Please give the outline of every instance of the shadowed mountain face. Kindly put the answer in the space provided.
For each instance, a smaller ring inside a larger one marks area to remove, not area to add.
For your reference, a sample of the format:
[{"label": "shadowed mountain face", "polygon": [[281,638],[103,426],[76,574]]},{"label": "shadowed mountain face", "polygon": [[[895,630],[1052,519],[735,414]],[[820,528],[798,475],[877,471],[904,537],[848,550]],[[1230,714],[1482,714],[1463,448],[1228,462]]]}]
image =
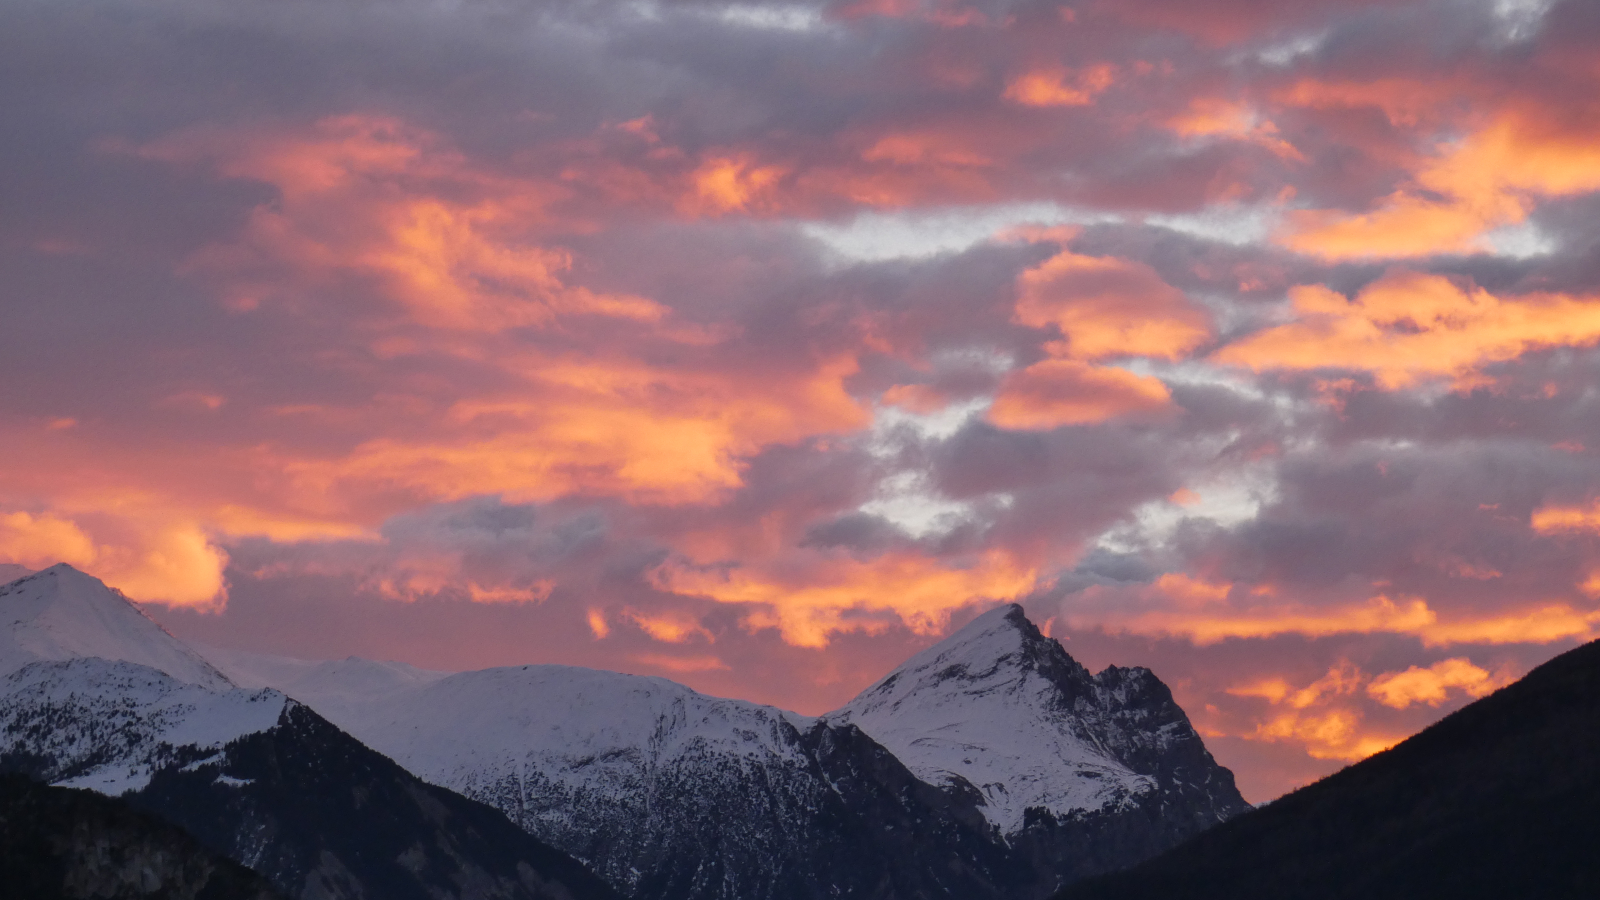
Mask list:
[{"label": "shadowed mountain face", "polygon": [[0,588],[0,691],[0,771],[20,772],[40,781],[91,788],[186,829],[211,850],[254,869],[285,895],[306,900],[439,900],[617,900],[618,895],[574,860],[515,827],[501,812],[423,781],[276,690],[242,690],[104,585],[66,566],[57,566]]},{"label": "shadowed mountain face", "polygon": [[87,791],[46,786],[19,775],[0,775],[0,896],[28,900],[283,900],[260,875],[204,847],[184,831],[123,802]]},{"label": "shadowed mountain face", "polygon": [[1466,707],[1396,747],[1225,824],[1133,870],[1069,887],[1055,900],[1221,900],[1235,898],[1295,898],[1299,900],[1388,900],[1537,898],[1551,900],[1600,897],[1600,641],[1559,656],[1516,683]]}]

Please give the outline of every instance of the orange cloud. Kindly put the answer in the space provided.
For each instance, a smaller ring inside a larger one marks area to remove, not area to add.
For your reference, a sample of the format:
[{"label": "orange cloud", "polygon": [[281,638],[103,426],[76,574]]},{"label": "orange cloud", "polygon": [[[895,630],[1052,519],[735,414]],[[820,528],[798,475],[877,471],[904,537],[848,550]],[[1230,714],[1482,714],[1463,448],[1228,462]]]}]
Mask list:
[{"label": "orange cloud", "polygon": [[118,498],[106,497],[105,510],[87,509],[77,513],[0,513],[0,560],[39,569],[63,561],[94,575],[138,601],[213,609],[225,599],[225,585],[222,573],[228,558],[201,527],[166,510],[119,508]]},{"label": "orange cloud", "polygon": [[717,214],[752,210],[763,196],[788,172],[785,168],[773,165],[758,165],[749,156],[718,157],[707,159],[690,175],[694,193],[679,205],[688,213]]},{"label": "orange cloud", "polygon": [[1278,128],[1247,103],[1226,98],[1203,97],[1195,99],[1184,112],[1168,120],[1166,126],[1179,135],[1188,138],[1228,138],[1257,144],[1286,159],[1302,162],[1306,160],[1301,152],[1282,138]]},{"label": "orange cloud", "polygon": [[39,570],[63,561],[82,569],[92,565],[97,555],[97,549],[92,539],[73,522],[48,514],[35,515],[25,512],[0,513],[0,560]]},{"label": "orange cloud", "polygon": [[988,156],[973,149],[970,140],[963,136],[932,132],[898,132],[879,137],[862,152],[862,159],[871,162],[890,163],[903,166],[927,166],[985,167],[994,164]]},{"label": "orange cloud", "polygon": [[402,487],[435,499],[456,499],[476,495],[499,495],[518,503],[575,493],[609,494],[654,503],[706,502],[742,484],[743,461],[767,444],[794,441],[820,433],[854,431],[870,419],[845,389],[844,379],[856,370],[854,359],[839,358],[786,382],[760,383],[724,375],[652,368],[630,360],[507,361],[508,366],[525,377],[524,399],[489,397],[458,403],[446,418],[440,435],[419,439],[378,438],[360,445],[343,459],[295,464],[304,491],[321,492],[344,485],[350,488]]},{"label": "orange cloud", "polygon": [[1530,523],[1532,528],[1540,533],[1553,533],[1569,531],[1600,531],[1600,501],[1596,501],[1587,507],[1569,506],[1544,506],[1532,514]]},{"label": "orange cloud", "polygon": [[843,557],[812,557],[798,565],[762,564],[725,570],[667,563],[652,572],[651,581],[661,590],[706,597],[721,602],[754,606],[744,621],[752,629],[777,628],[787,643],[803,647],[824,647],[834,632],[876,630],[886,624],[873,613],[893,615],[919,634],[935,634],[947,626],[949,613],[978,601],[1013,599],[1035,588],[1037,570],[1023,565],[1006,553],[992,550],[964,568],[917,555],[891,554],[864,561]]},{"label": "orange cloud", "polygon": [[1203,646],[1230,639],[1257,639],[1292,633],[1316,638],[1340,634],[1392,633],[1414,636],[1430,647],[1473,644],[1549,643],[1572,639],[1585,640],[1600,633],[1600,610],[1583,610],[1564,603],[1525,604],[1488,613],[1466,612],[1441,615],[1423,598],[1378,594],[1361,601],[1332,602],[1314,606],[1285,597],[1269,586],[1257,586],[1247,591],[1225,582],[1210,582],[1179,573],[1170,573],[1132,594],[1098,586],[1083,591],[1084,605],[1067,617],[1072,627],[1104,629],[1111,632],[1183,638]]},{"label": "orange cloud", "polygon": [[[1034,329],[1055,325],[1066,338],[1056,355],[1085,360],[1137,356],[1177,360],[1212,337],[1209,316],[1145,264],[1115,258],[1082,256],[1065,249],[1019,276],[1015,320]],[[1076,232],[1068,229],[1047,235],[1065,241]]]},{"label": "orange cloud", "polygon": [[647,612],[629,607],[622,612],[622,616],[632,622],[652,638],[665,643],[682,643],[693,637],[698,637],[708,642],[714,642],[714,637],[700,622],[698,618],[685,611],[669,610]]},{"label": "orange cloud", "polygon": [[1384,705],[1400,709],[1416,703],[1426,703],[1431,706],[1438,706],[1447,700],[1450,688],[1459,688],[1469,696],[1476,698],[1485,696],[1506,683],[1464,658],[1450,658],[1426,668],[1412,666],[1403,671],[1380,675],[1372,679],[1366,688],[1367,693]]},{"label": "orange cloud", "polygon": [[1342,661],[1316,680],[1297,689],[1281,678],[1272,678],[1230,688],[1225,692],[1236,696],[1266,699],[1276,709],[1241,736],[1251,740],[1302,744],[1307,754],[1316,759],[1355,761],[1386,749],[1399,742],[1405,736],[1370,732],[1361,710],[1353,701],[1367,681],[1365,674],[1347,661]]},{"label": "orange cloud", "polygon": [[[263,298],[283,294],[284,267],[304,284],[328,290],[344,274],[373,278],[388,289],[382,293],[420,324],[433,328],[490,332],[525,326],[545,326],[563,317],[596,316],[655,322],[664,317],[664,307],[640,296],[599,294],[563,281],[572,260],[566,250],[537,244],[537,228],[551,221],[546,209],[562,190],[544,181],[498,175],[479,170],[432,135],[386,117],[347,115],[322,119],[307,132],[279,134],[185,133],[140,150],[143,155],[179,162],[209,160],[225,175],[270,183],[280,192],[280,202],[256,207],[240,240],[210,247],[190,261],[190,270],[226,280],[230,307],[253,310]],[[248,274],[279,265],[277,278],[264,279]]]},{"label": "orange cloud", "polygon": [[1408,735],[1363,734],[1362,720],[1358,713],[1348,708],[1313,712],[1289,711],[1276,714],[1260,724],[1247,738],[1271,742],[1290,741],[1303,744],[1308,755],[1316,759],[1327,759],[1355,762],[1387,749],[1402,741]]},{"label": "orange cloud", "polygon": [[1178,603],[1175,608],[1104,617],[1072,615],[1073,627],[1101,627],[1120,632],[1182,637],[1204,646],[1232,638],[1262,638],[1285,634],[1299,634],[1317,637],[1343,633],[1420,633],[1437,623],[1437,616],[1421,598],[1402,598],[1397,601],[1381,594],[1364,602],[1325,607],[1313,607],[1273,602],[1240,608],[1220,602],[1212,606]]},{"label": "orange cloud", "polygon": [[586,611],[586,620],[591,632],[596,639],[604,639],[610,634],[610,627],[603,612],[597,609],[592,608]]},{"label": "orange cloud", "polygon": [[1460,140],[1440,144],[1435,154],[1424,161],[1410,183],[1389,195],[1372,211],[1354,214],[1336,210],[1301,210],[1290,213],[1276,241],[1292,250],[1326,259],[1393,258],[1489,251],[1485,235],[1494,228],[1521,223],[1541,197],[1567,196],[1600,190],[1600,145],[1595,132],[1572,128],[1561,114],[1550,118],[1511,110]]},{"label": "orange cloud", "polygon": [[1024,74],[1012,80],[1007,86],[1003,96],[1007,99],[1023,105],[1039,107],[1080,106],[1093,103],[1095,97],[1114,82],[1116,68],[1108,64],[1099,64],[1073,73],[1061,68],[1038,69]]},{"label": "orange cloud", "polygon": [[1005,379],[987,415],[988,421],[1002,428],[1021,430],[1047,430],[1066,425],[1088,424],[1127,414],[1160,410],[1169,406],[1170,392],[1160,380],[1112,367],[1093,366],[1072,360],[1049,359],[1012,373]]},{"label": "orange cloud", "polygon": [[1501,299],[1478,287],[1464,287],[1445,277],[1397,270],[1368,286],[1353,301],[1321,285],[1300,286],[1289,291],[1294,319],[1287,324],[1265,329],[1219,350],[1213,357],[1216,361],[1261,370],[1357,369],[1372,372],[1383,387],[1399,389],[1429,378],[1447,378],[1462,384],[1474,384],[1474,371],[1482,365],[1513,359],[1531,349],[1554,346],[1584,346],[1600,341],[1600,299],[1541,293]]}]

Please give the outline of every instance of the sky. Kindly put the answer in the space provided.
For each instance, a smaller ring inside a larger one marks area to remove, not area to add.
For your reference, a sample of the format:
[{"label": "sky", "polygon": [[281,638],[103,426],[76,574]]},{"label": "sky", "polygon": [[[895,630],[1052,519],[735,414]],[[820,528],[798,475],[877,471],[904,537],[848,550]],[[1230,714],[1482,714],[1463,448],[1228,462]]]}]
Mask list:
[{"label": "sky", "polygon": [[669,677],[705,691],[821,714],[984,610],[1012,601],[1086,666],[1145,665],[1163,679],[1250,801],[1262,802],[1380,750],[1600,631],[1600,4],[1579,0],[846,0],[824,3],[693,0],[0,0],[0,564],[74,564],[124,591],[180,636],[204,644],[311,658],[376,657],[444,669],[555,662]]}]

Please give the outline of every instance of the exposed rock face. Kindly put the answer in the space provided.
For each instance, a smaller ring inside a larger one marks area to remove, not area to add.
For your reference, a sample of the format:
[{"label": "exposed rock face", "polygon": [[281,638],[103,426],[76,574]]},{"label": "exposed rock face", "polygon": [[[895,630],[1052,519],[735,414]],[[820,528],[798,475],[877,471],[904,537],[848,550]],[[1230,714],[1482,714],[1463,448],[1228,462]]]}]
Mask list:
[{"label": "exposed rock face", "polygon": [[260,875],[202,846],[186,832],[155,817],[137,811],[124,802],[87,791],[47,786],[17,774],[0,776],[0,895],[31,900],[248,900],[283,900]]}]

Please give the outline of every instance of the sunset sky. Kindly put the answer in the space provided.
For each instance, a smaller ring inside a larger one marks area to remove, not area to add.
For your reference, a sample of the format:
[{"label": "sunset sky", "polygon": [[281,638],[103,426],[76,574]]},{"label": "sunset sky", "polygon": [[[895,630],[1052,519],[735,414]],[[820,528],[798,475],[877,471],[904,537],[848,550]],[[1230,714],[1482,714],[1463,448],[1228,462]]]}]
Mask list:
[{"label": "sunset sky", "polygon": [[557,0],[2,0],[0,91],[0,563],[71,563],[123,590],[184,639],[309,658],[361,655],[449,669],[550,661],[666,676],[704,691],[822,713],[997,601],[1015,601],[1086,666],[1147,665],[1166,681],[1249,800],[1260,802],[1366,756],[1600,631],[1600,2],[1531,0],[851,0],[837,3]]}]

